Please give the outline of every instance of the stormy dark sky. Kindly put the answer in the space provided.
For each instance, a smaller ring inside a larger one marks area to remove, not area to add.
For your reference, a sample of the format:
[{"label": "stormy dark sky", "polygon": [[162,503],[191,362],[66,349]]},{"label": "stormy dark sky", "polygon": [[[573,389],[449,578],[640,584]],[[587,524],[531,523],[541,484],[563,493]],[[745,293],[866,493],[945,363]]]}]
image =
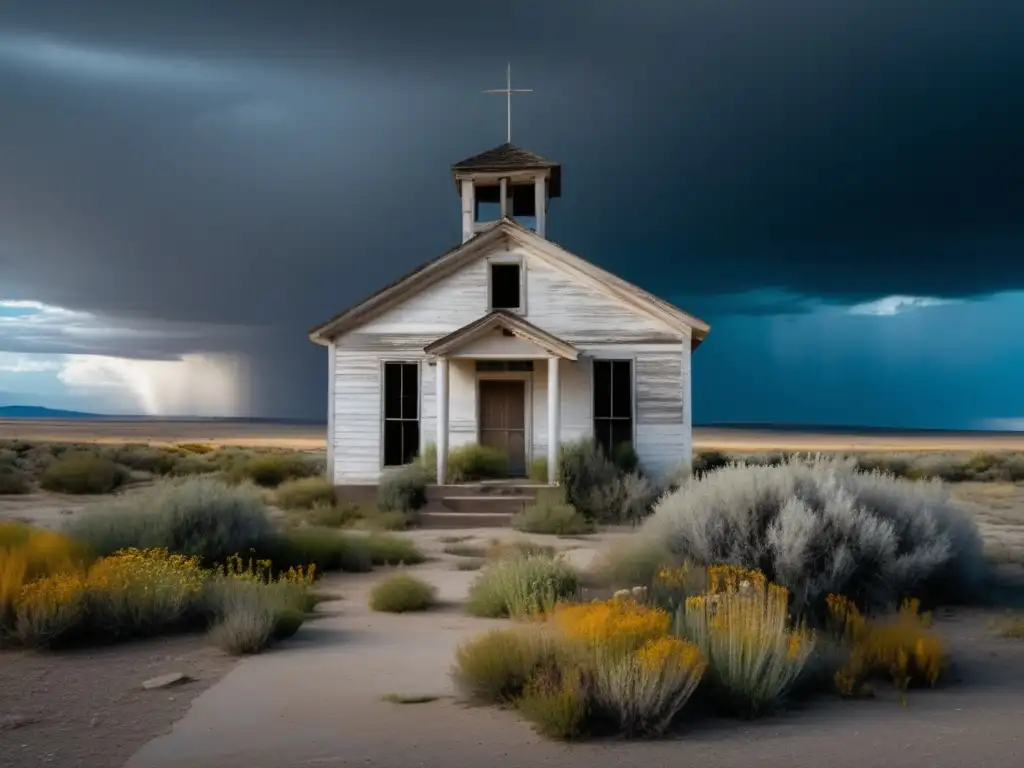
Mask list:
[{"label": "stormy dark sky", "polygon": [[1001,0],[723,0],[540,2],[284,2],[4,0],[0,15],[0,400],[107,411],[322,417],[326,407],[325,353],[305,339],[309,327],[459,240],[459,213],[448,166],[504,140],[504,100],[478,92],[503,85],[505,62],[512,61],[514,85],[536,89],[513,104],[513,142],[563,163],[563,197],[551,204],[548,235],[560,244],[705,318],[714,328],[695,358],[694,408],[697,422],[746,421],[950,428],[1024,425],[1024,47],[1024,4]]}]

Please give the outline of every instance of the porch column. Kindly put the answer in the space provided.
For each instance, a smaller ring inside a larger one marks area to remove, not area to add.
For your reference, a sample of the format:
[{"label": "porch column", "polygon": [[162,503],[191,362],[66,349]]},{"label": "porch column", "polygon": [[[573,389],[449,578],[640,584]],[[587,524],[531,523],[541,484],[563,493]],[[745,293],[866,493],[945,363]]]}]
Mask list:
[{"label": "porch column", "polygon": [[437,475],[437,484],[444,484],[446,476],[449,428],[449,360],[445,357],[438,357],[436,365],[436,390],[437,406],[436,429]]},{"label": "porch column", "polygon": [[554,485],[557,481],[558,454],[560,439],[560,397],[559,358],[553,356],[548,358],[548,479],[550,484]]},{"label": "porch column", "polygon": [[544,174],[538,174],[535,179],[535,233],[541,237],[545,237],[546,228],[545,223],[547,199],[547,181]]}]

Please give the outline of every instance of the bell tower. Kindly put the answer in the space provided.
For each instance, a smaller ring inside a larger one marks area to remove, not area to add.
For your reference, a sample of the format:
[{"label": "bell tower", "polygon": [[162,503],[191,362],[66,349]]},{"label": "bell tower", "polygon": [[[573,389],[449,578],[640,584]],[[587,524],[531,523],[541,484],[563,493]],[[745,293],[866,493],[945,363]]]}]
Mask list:
[{"label": "bell tower", "polygon": [[561,171],[558,164],[511,144],[511,110],[513,94],[531,93],[533,89],[512,89],[511,68],[508,64],[505,88],[486,90],[482,93],[506,95],[507,135],[504,144],[452,165],[453,178],[461,198],[462,222],[462,241],[466,242],[486,224],[505,218],[518,219],[520,224],[545,237],[547,204],[550,199],[560,196]]},{"label": "bell tower", "polygon": [[524,226],[545,238],[547,206],[550,199],[559,197],[561,192],[561,165],[507,142],[499,146],[452,165],[453,178],[461,198],[462,222],[462,242],[467,241],[486,224],[504,218],[516,219]]}]

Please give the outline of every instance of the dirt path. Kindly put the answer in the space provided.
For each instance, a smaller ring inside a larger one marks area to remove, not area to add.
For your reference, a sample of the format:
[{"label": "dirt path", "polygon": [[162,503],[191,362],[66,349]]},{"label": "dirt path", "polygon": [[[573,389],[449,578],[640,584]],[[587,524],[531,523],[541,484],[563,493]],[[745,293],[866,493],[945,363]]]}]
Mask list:
[{"label": "dirt path", "polygon": [[[342,600],[322,605],[328,615],[304,626],[293,642],[275,652],[245,661],[198,699],[172,732],[147,744],[128,763],[126,768],[299,768],[356,766],[443,768],[516,767],[613,768],[624,765],[717,768],[747,768],[755,764],[769,768],[858,768],[887,765],[957,768],[1024,764],[1024,742],[1019,734],[1024,710],[1024,642],[993,639],[979,613],[965,612],[939,622],[952,645],[964,683],[936,691],[912,692],[905,708],[890,694],[871,701],[843,702],[827,697],[810,707],[753,723],[713,720],[692,723],[677,739],[637,743],[607,742],[565,745],[539,738],[511,712],[465,707],[453,701],[448,672],[458,642],[499,623],[468,618],[452,602],[463,598],[474,574],[455,571],[450,558],[415,568],[418,575],[437,585],[448,608],[422,615],[394,616],[371,613],[365,606],[366,590],[381,574],[333,579],[326,584]],[[401,705],[381,700],[386,694],[441,696],[431,703]]]}]

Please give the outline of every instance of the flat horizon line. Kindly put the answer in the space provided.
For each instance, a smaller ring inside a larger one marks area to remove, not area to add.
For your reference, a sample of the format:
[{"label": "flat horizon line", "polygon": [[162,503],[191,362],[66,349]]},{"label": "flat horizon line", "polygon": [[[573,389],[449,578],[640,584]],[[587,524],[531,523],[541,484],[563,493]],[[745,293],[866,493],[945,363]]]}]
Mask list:
[{"label": "flat horizon line", "polygon": [[[38,407],[38,411],[53,411],[60,415],[48,416],[44,414],[21,415],[5,414],[4,410],[33,410],[37,407],[7,406],[0,408],[0,421],[63,421],[197,423],[270,424],[326,427],[327,420],[284,417],[230,416],[200,416],[186,415],[162,416],[131,414],[95,414]],[[870,434],[932,435],[945,434],[989,436],[997,434],[1020,435],[1024,430],[926,428],[881,426],[825,424],[794,424],[763,422],[725,422],[719,421],[694,424],[694,429],[717,429],[760,432],[851,434],[865,435]]]}]

